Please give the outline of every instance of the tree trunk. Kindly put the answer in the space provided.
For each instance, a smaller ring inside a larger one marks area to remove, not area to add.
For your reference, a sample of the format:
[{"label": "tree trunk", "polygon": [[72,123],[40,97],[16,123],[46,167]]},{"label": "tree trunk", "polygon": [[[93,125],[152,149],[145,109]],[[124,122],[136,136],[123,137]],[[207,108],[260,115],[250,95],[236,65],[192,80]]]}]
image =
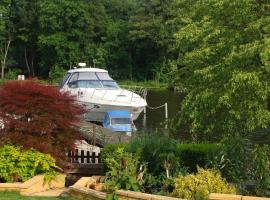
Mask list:
[{"label": "tree trunk", "polygon": [[27,53],[26,46],[24,50],[25,62],[26,66],[29,74],[30,76],[31,73],[29,65],[27,55]]},{"label": "tree trunk", "polygon": [[9,38],[6,44],[5,46],[4,44],[4,50],[3,54],[4,54],[2,58],[1,59],[1,79],[4,79],[4,74],[5,70],[6,60],[10,45],[11,41],[11,39]]}]

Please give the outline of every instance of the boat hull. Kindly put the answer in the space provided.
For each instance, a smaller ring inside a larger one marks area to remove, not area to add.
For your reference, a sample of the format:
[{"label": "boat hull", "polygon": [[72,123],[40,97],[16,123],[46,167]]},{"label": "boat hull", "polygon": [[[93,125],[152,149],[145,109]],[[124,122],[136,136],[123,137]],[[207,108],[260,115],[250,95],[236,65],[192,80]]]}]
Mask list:
[{"label": "boat hull", "polygon": [[85,103],[80,102],[86,107],[87,111],[84,115],[85,120],[89,121],[93,121],[102,122],[105,116],[105,114],[107,111],[116,110],[128,110],[131,114],[132,112],[132,119],[135,120],[136,120],[142,111],[144,110],[145,106],[140,107],[128,106],[124,106],[109,104],[104,104],[88,103],[83,102]]}]

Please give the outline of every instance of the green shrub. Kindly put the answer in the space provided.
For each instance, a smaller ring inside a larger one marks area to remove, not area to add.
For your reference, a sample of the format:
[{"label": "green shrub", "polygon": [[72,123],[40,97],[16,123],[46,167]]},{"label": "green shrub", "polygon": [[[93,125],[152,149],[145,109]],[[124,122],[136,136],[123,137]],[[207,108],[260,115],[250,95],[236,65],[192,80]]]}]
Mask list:
[{"label": "green shrub", "polygon": [[9,70],[5,75],[5,79],[8,80],[16,80],[17,79],[17,75],[18,75],[20,70],[18,69],[9,69]]},{"label": "green shrub", "polygon": [[138,191],[142,189],[142,181],[143,175],[146,169],[145,170],[145,165],[140,163],[139,160],[139,156],[126,152],[125,152],[124,148],[117,148],[117,150],[113,152],[113,153],[112,157],[108,157],[105,159],[105,163],[108,168],[108,173],[107,171],[106,175],[108,178],[105,183],[108,189],[112,190],[123,189],[127,190]]},{"label": "green shrub", "polygon": [[48,154],[44,154],[39,152],[35,150],[30,150],[24,151],[19,147],[9,145],[5,145],[0,148],[0,178],[6,181],[6,182],[25,181],[31,178],[36,175],[41,174],[45,174],[45,179],[48,180],[58,173],[54,171],[61,169],[55,164],[55,160]]},{"label": "green shrub", "polygon": [[52,68],[49,73],[49,78],[52,83],[60,84],[60,83],[62,80],[66,72],[66,70],[61,67],[60,67],[56,65],[57,66],[52,67]]},{"label": "green shrub", "polygon": [[157,176],[161,173],[165,173],[164,164],[164,158],[172,156],[174,157],[173,161],[171,168],[171,174],[174,175],[179,173],[183,171],[183,168],[188,170],[190,172],[196,172],[197,166],[203,167],[208,166],[211,160],[217,155],[220,150],[220,145],[216,144],[202,143],[198,144],[190,143],[178,143],[177,141],[167,137],[161,136],[160,137],[154,136],[146,136],[138,138],[132,142],[127,149],[132,152],[140,151],[141,155],[141,160],[148,163],[148,169],[150,173]]},{"label": "green shrub", "polygon": [[269,149],[268,145],[264,145],[262,146],[256,145],[254,152],[253,173],[253,179],[256,185],[256,187],[255,191],[256,195],[260,195],[269,197],[270,195],[270,168],[269,153]]},{"label": "green shrub", "polygon": [[[107,145],[103,148],[101,150],[101,159],[104,164],[105,170],[109,168],[107,167],[106,163],[106,159],[108,158],[111,158],[116,155],[117,155],[116,152],[119,148],[123,148],[126,152],[127,144],[110,144],[108,145]],[[115,159],[117,159],[116,157]]]},{"label": "green shrub", "polygon": [[221,144],[221,148],[219,153],[217,155],[213,161],[213,167],[217,169],[222,172],[222,174],[227,180],[231,182],[238,183],[246,182],[249,178],[252,172],[253,152],[253,146],[251,142],[247,139],[245,139],[239,136],[234,136],[236,137],[228,137],[223,140]]},{"label": "green shrub", "polygon": [[205,170],[201,168],[198,168],[198,171],[196,175],[192,174],[184,176],[181,176],[175,179],[175,190],[173,191],[173,195],[182,198],[189,200],[209,199],[208,198],[210,193],[230,193],[232,194],[236,192],[236,189],[232,186],[227,183],[221,176],[219,172],[211,170]]},{"label": "green shrub", "polygon": [[167,154],[173,154],[173,157],[178,160],[177,161],[172,163],[171,170],[170,174],[171,173],[172,175],[179,172],[177,172],[179,165],[181,161],[177,156],[177,142],[174,140],[167,137],[158,136],[154,136],[148,135],[150,136],[143,136],[138,138],[132,142],[130,144],[127,149],[128,151],[133,153],[138,152],[140,152],[141,156],[141,161],[149,163],[148,164],[148,172],[156,176],[166,172],[166,170],[164,167],[164,163],[165,159],[167,156]]},{"label": "green shrub", "polygon": [[210,163],[220,150],[221,146],[217,144],[201,143],[196,144],[192,143],[184,143],[180,144],[177,144],[177,153],[180,158],[182,162],[182,165],[188,168],[189,172],[196,172],[197,170],[197,166],[204,167],[209,166]]}]

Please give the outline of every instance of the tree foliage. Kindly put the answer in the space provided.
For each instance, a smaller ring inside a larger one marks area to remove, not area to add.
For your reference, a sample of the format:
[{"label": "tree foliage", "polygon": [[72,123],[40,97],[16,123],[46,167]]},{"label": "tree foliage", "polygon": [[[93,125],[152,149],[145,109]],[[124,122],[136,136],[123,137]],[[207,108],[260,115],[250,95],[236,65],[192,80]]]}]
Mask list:
[{"label": "tree foliage", "polygon": [[52,86],[44,85],[34,81],[12,81],[2,84],[0,90],[0,117],[4,124],[4,128],[0,130],[1,143],[8,144],[12,144],[22,146],[27,149],[33,148],[45,153],[49,153],[59,161],[64,160],[65,156],[67,150],[73,149],[75,141],[81,137],[76,129],[76,124],[80,120],[79,116],[84,111],[82,107],[75,103],[74,97],[70,97],[68,93],[60,93],[58,89]]},{"label": "tree foliage", "polygon": [[14,25],[14,40],[9,57],[15,61],[7,66],[10,68],[15,67],[20,69],[22,73],[33,76],[39,76],[47,78],[51,69],[57,66],[67,69],[74,66],[79,62],[86,62],[90,65],[109,69],[114,77],[121,79],[128,79],[126,78],[141,80],[147,79],[166,80],[164,75],[170,71],[166,68],[169,43],[174,43],[173,36],[177,26],[176,16],[178,16],[178,0],[171,1],[155,0],[148,1],[142,0],[115,0],[111,1],[105,0],[100,1],[96,0],[84,1],[86,0],[71,1],[65,0],[61,1],[37,0],[32,1],[24,0],[3,1],[8,2],[4,8],[10,8],[10,12],[11,16],[7,22]]},{"label": "tree foliage", "polygon": [[6,57],[2,68],[16,68],[25,74],[47,78],[53,74],[57,68],[67,70],[74,66],[79,62],[86,62],[90,65],[108,69],[114,78],[144,80],[149,79],[169,83],[187,93],[182,109],[176,121],[179,126],[187,131],[195,134],[202,133],[206,135],[233,133],[248,133],[260,128],[267,128],[270,122],[269,105],[270,55],[269,51],[270,45],[270,2],[265,0],[174,0],[170,1],[160,0],[64,0],[60,1],[52,0],[3,0],[0,4],[0,43],[5,44],[2,49],[7,50],[7,44],[10,44],[10,49]]},{"label": "tree foliage", "polygon": [[269,100],[269,82],[270,78],[269,63],[269,33],[270,11],[269,2],[265,1],[241,0],[232,1],[226,0],[211,0],[207,1],[193,1],[192,5],[185,1],[181,1],[190,7],[181,13],[182,25],[181,29],[175,34],[176,43],[172,48],[179,53],[177,61],[175,62],[179,70],[178,76],[175,80],[175,84],[185,88],[189,92],[182,106],[178,123],[181,125],[187,125],[192,133],[203,133],[207,134],[216,133],[227,134],[248,133],[260,128],[266,128],[270,122],[270,113],[267,104]]}]

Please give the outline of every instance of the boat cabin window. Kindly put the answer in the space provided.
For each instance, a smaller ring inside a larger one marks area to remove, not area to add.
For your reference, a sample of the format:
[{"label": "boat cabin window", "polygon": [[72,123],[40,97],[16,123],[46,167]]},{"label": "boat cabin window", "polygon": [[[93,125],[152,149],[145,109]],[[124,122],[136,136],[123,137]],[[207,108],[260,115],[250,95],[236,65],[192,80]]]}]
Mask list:
[{"label": "boat cabin window", "polygon": [[105,72],[100,73],[94,72],[82,72],[78,73],[74,73],[71,77],[69,81],[68,86],[71,88],[101,88],[114,89],[119,88],[119,87],[115,81]]},{"label": "boat cabin window", "polygon": [[110,81],[104,80],[106,81],[101,81],[102,84],[104,88],[109,88],[114,89],[119,88],[118,84],[114,81],[112,81],[114,80]]},{"label": "boat cabin window", "polygon": [[62,83],[60,84],[60,88],[62,88],[64,86],[71,74],[72,73],[67,73],[64,77]]},{"label": "boat cabin window", "polygon": [[102,86],[100,82],[101,81],[89,80],[78,80],[77,83],[77,87],[82,88],[102,88]]},{"label": "boat cabin window", "polygon": [[116,125],[131,124],[132,123],[130,118],[111,118],[111,125]]},{"label": "boat cabin window", "polygon": [[82,80],[98,80],[98,79],[95,73],[93,72],[82,72],[80,73],[79,74],[79,78],[77,79]]},{"label": "boat cabin window", "polygon": [[78,76],[79,74],[78,73],[74,73],[70,79],[69,82],[70,83],[74,82],[78,80]]},{"label": "boat cabin window", "polygon": [[108,73],[104,72],[100,72],[96,73],[99,79],[102,80],[113,80],[109,75]]}]

